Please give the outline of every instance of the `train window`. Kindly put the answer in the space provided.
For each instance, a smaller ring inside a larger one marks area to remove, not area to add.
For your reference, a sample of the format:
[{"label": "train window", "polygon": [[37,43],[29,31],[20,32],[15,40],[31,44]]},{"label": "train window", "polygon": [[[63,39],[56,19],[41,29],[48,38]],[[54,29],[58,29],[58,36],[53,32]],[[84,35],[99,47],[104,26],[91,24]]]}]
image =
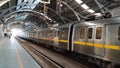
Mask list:
[{"label": "train window", "polygon": [[86,29],[82,28],[80,30],[80,38],[83,39],[84,38],[85,30]]},{"label": "train window", "polygon": [[93,28],[88,28],[88,37],[87,35],[88,39],[92,39]]},{"label": "train window", "polygon": [[60,32],[60,37],[63,38],[65,37],[65,31],[60,31],[61,33]]},{"label": "train window", "polygon": [[118,33],[118,39],[120,42],[120,28],[119,26]]},{"label": "train window", "polygon": [[101,39],[102,35],[102,27],[97,27],[96,32],[96,39]]}]

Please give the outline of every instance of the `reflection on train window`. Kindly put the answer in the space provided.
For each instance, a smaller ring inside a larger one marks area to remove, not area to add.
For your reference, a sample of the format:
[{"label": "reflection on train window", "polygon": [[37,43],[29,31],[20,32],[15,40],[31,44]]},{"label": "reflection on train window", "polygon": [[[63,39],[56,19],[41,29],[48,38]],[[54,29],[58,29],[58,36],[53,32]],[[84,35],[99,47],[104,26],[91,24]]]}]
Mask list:
[{"label": "reflection on train window", "polygon": [[86,29],[82,28],[80,30],[80,38],[83,39],[84,38],[85,30]]},{"label": "reflection on train window", "polygon": [[61,31],[61,36],[59,37],[64,38],[65,36],[65,31]]},{"label": "reflection on train window", "polygon": [[120,28],[119,26],[118,33],[118,39],[120,42]]},{"label": "reflection on train window", "polygon": [[97,27],[96,32],[96,39],[101,39],[102,35],[102,27]]},{"label": "reflection on train window", "polygon": [[88,39],[92,39],[93,28],[88,28]]},{"label": "reflection on train window", "polygon": [[70,29],[66,28],[61,28],[58,33],[60,39],[62,39],[67,40],[68,38],[68,30]]}]

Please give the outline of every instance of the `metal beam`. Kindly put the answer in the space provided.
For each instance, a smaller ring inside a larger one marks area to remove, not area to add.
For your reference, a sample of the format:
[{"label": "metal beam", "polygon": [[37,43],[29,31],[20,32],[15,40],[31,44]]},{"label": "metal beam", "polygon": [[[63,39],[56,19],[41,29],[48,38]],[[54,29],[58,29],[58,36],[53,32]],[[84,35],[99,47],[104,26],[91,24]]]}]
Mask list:
[{"label": "metal beam", "polygon": [[[6,10],[2,13],[1,12],[1,16],[4,16],[4,14],[12,9],[13,9],[24,4],[23,2],[22,4],[14,6],[11,7]],[[54,11],[54,10],[48,7],[47,8],[49,9],[59,16],[64,23],[65,23],[65,22],[62,16]],[[29,4],[25,4],[28,6],[29,6]],[[35,5],[37,4],[33,4],[31,5]],[[37,13],[39,13],[38,11]],[[34,11],[34,10],[33,9],[33,11]]]},{"label": "metal beam", "polygon": [[106,12],[102,9],[101,8],[104,6],[101,4],[96,0],[95,1],[98,6],[101,10],[102,13],[104,13]]},{"label": "metal beam", "polygon": [[63,1],[60,2],[67,6],[70,10],[72,10],[76,17],[77,17],[78,21],[80,21],[80,18],[75,10],[65,2]]}]

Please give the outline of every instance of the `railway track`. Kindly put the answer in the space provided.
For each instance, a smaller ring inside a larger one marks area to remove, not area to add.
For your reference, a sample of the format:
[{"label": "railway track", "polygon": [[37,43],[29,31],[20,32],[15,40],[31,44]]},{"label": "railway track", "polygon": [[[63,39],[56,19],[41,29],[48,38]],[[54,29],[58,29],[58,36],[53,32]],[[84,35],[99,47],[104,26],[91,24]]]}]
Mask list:
[{"label": "railway track", "polygon": [[[28,48],[26,48],[26,49],[30,50],[30,48],[38,49],[36,50],[40,52],[41,52],[41,53],[49,58],[53,61],[57,62],[59,66],[60,64],[61,68],[95,68],[97,67],[92,67],[87,65],[82,62],[79,62],[71,58],[69,57],[71,56],[65,55],[63,54],[58,52],[57,50],[57,52],[54,50],[49,49],[41,45],[34,44],[33,42],[29,42],[23,39],[19,38],[18,38],[21,42],[19,43],[24,43],[21,45],[25,48],[26,44],[27,45],[32,47]],[[46,62],[45,64],[41,64],[40,61],[36,61],[40,63],[40,65],[45,65],[46,66]],[[44,67],[45,68],[54,68],[54,66],[52,67],[48,66],[50,67]],[[33,53],[32,55],[36,54],[37,53]],[[40,58],[38,54],[37,56],[39,58]],[[39,59],[42,60],[44,59]],[[42,63],[44,62],[43,60]]]},{"label": "railway track", "polygon": [[31,55],[42,68],[65,68],[63,66],[50,58],[42,53],[38,50],[35,48],[31,46],[26,42],[23,40],[17,38],[17,39],[21,44],[24,49]]}]

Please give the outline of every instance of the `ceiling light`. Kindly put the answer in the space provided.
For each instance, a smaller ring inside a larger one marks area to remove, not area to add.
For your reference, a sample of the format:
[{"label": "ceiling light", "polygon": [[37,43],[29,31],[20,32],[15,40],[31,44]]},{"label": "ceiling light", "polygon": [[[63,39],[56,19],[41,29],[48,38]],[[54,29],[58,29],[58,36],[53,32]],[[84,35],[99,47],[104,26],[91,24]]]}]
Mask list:
[{"label": "ceiling light", "polygon": [[74,0],[79,4],[83,3],[82,0]]},{"label": "ceiling light", "polygon": [[90,25],[96,25],[96,24],[89,22],[85,22],[85,24]]},{"label": "ceiling light", "polygon": [[102,14],[100,13],[95,13],[94,15],[98,16],[102,16]]},{"label": "ceiling light", "polygon": [[88,12],[92,13],[96,12],[94,10],[90,9],[89,8]]},{"label": "ceiling light", "polygon": [[89,7],[85,4],[80,5],[85,9],[89,9]]},{"label": "ceiling light", "polygon": [[61,5],[60,3],[60,7],[63,7],[62,3]]},{"label": "ceiling light", "polygon": [[28,0],[24,0],[24,2],[28,2]]},{"label": "ceiling light", "polygon": [[9,1],[11,0],[3,0],[5,1],[0,1],[0,7]]}]

